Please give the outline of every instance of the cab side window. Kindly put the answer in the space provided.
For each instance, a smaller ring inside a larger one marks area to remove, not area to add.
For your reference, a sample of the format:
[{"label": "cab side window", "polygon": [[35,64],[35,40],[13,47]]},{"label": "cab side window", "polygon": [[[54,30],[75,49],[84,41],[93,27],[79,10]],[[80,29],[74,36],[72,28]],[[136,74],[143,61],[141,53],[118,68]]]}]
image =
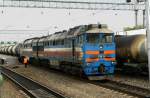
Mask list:
[{"label": "cab side window", "polygon": [[84,36],[83,35],[79,35],[77,38],[77,46],[81,46],[82,45],[84,40]]}]

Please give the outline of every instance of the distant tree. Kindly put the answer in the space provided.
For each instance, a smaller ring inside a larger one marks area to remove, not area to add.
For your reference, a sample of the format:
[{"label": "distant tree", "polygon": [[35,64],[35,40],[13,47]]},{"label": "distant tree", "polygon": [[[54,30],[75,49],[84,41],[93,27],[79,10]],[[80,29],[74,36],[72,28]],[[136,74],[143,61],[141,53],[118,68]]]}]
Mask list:
[{"label": "distant tree", "polygon": [[16,40],[14,43],[13,41],[13,44],[17,44]]},{"label": "distant tree", "polygon": [[7,44],[11,44],[10,40],[9,42],[8,40]]},{"label": "distant tree", "polygon": [[1,44],[4,44],[4,41],[1,41]]},{"label": "distant tree", "polygon": [[129,27],[124,27],[124,31],[127,31],[140,29],[144,29],[144,26],[142,25],[137,25],[139,26]]}]

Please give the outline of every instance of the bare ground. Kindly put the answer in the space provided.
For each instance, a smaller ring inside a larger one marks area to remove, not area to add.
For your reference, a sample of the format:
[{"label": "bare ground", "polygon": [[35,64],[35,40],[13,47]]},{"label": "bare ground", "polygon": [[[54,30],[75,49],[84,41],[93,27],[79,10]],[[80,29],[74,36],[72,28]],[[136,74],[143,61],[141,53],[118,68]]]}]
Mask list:
[{"label": "bare ground", "polygon": [[0,98],[30,98],[26,96],[23,92],[24,91],[22,91],[17,87],[16,86],[16,85],[9,80],[8,79],[4,79],[4,81],[1,87],[0,88]]},{"label": "bare ground", "polygon": [[[66,95],[71,97],[72,98],[129,98],[134,97],[124,94],[123,94],[119,92],[105,88],[88,83],[86,83],[82,81],[76,79],[70,78],[64,75],[59,74],[49,71],[38,68],[40,67],[28,66],[28,68],[24,68],[24,66],[23,65],[19,65],[18,64],[19,68],[12,69],[15,71],[22,74],[23,75],[27,76],[49,87],[61,92],[61,93],[66,94]],[[11,68],[14,66],[9,66],[7,67]]]},{"label": "bare ground", "polygon": [[136,86],[139,87],[147,89],[150,89],[150,87],[148,77],[147,78],[147,79],[139,77],[135,76],[137,75],[134,76],[134,73],[132,76],[122,75],[115,75],[114,81],[115,80],[116,82],[116,80],[123,83]]}]

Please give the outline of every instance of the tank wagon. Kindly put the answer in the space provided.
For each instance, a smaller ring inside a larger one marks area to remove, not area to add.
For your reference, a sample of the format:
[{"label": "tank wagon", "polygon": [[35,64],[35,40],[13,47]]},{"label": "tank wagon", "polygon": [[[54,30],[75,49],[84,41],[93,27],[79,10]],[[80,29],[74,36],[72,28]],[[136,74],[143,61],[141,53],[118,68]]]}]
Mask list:
[{"label": "tank wagon", "polygon": [[0,52],[2,55],[3,51],[3,46],[1,46],[0,48]]},{"label": "tank wagon", "polygon": [[18,56],[19,58],[20,54],[20,50],[22,49],[21,46],[22,48],[22,43],[19,43],[19,44],[7,46],[0,47],[0,52],[1,54],[5,54],[9,55]]},{"label": "tank wagon", "polygon": [[4,55],[5,48],[6,47],[2,47],[2,52]]},{"label": "tank wagon", "polygon": [[15,45],[10,45],[9,47],[8,45],[7,52],[6,54],[11,55],[12,55],[12,49],[14,46]]},{"label": "tank wagon", "polygon": [[25,56],[29,58],[29,62],[33,64],[35,62],[40,64],[41,65],[47,65],[52,68],[57,69],[58,69],[74,74],[84,74],[88,79],[93,80],[97,80],[109,78],[114,74],[114,68],[116,59],[115,56],[115,50],[114,33],[105,26],[96,24],[91,24],[93,25],[83,25],[72,28],[68,31],[65,30],[60,32],[57,32],[51,35],[38,38],[34,38],[28,39],[24,41],[20,56],[23,57]]},{"label": "tank wagon", "polygon": [[11,50],[12,55],[11,53],[11,55],[20,57],[21,52],[22,48],[22,43],[17,43],[19,44],[14,45]]},{"label": "tank wagon", "polygon": [[[124,67],[121,69],[128,69],[129,73],[130,72],[136,71],[135,72],[139,71],[143,73],[144,71],[144,73],[148,71],[147,68],[148,70],[147,66],[148,62],[147,49],[147,45],[146,36],[141,34],[142,35],[134,35],[124,36],[126,35],[122,36],[116,36],[116,56],[118,64],[117,64],[118,66],[116,67]],[[129,69],[132,68],[131,70]],[[133,69],[134,67],[134,71]]]},{"label": "tank wagon", "polygon": [[8,52],[8,47],[10,46],[6,46],[4,49],[4,54],[7,54]]}]

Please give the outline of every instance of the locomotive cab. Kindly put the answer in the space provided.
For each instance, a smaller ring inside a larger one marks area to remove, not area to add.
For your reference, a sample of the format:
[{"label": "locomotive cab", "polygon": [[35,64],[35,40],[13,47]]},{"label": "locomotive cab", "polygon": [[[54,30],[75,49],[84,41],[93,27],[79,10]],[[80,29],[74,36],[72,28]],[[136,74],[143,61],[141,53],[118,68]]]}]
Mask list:
[{"label": "locomotive cab", "polygon": [[84,68],[84,72],[88,77],[90,80],[94,79],[107,79],[114,73],[115,59],[115,48],[114,37],[114,33],[111,32],[113,31],[109,31],[104,29],[100,29],[92,31],[88,31],[84,34],[84,39],[82,40],[85,40],[83,44],[83,56]]}]

